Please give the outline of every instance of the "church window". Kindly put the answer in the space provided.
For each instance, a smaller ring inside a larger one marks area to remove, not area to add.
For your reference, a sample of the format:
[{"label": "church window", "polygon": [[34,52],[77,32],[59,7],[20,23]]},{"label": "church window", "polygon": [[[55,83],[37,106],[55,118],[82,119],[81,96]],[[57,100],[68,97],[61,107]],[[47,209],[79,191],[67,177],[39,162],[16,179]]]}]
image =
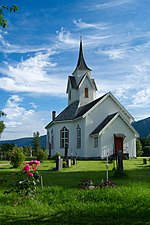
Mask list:
[{"label": "church window", "polygon": [[81,129],[79,125],[77,127],[77,148],[81,148]]},{"label": "church window", "polygon": [[94,147],[97,148],[98,146],[98,137],[94,137]]},{"label": "church window", "polygon": [[54,144],[54,139],[53,128],[51,131],[51,147],[53,150]]},{"label": "church window", "polygon": [[86,87],[84,91],[85,93],[85,98],[88,98],[88,88]]},{"label": "church window", "polygon": [[66,147],[64,146],[69,144],[69,130],[64,126],[60,131],[60,148],[64,148]]},{"label": "church window", "polygon": [[69,100],[71,100],[71,89],[69,92]]}]

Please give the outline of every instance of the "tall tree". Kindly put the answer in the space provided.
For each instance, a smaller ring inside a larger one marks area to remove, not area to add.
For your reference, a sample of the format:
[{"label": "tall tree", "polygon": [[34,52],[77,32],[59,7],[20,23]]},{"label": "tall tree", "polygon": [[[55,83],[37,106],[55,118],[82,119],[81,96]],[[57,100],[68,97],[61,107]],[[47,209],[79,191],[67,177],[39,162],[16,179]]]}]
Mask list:
[{"label": "tall tree", "polygon": [[[0,121],[0,138],[1,136],[1,135],[4,129],[5,129],[5,125],[3,121]],[[0,111],[0,117],[7,115],[2,111]]]},{"label": "tall tree", "polygon": [[7,27],[8,22],[5,18],[5,14],[7,11],[10,12],[17,12],[19,10],[16,4],[11,5],[13,6],[3,5],[4,4],[0,5],[0,26],[4,28]]},{"label": "tall tree", "polygon": [[147,137],[145,142],[146,146],[150,146],[150,133]]},{"label": "tall tree", "polygon": [[140,139],[137,139],[136,142],[136,152],[137,156],[142,156],[143,152],[142,149],[142,145]]},{"label": "tall tree", "polygon": [[36,154],[38,150],[38,148],[39,150],[41,145],[40,144],[40,135],[38,131],[36,132],[34,132],[33,135],[33,149],[35,153]]}]

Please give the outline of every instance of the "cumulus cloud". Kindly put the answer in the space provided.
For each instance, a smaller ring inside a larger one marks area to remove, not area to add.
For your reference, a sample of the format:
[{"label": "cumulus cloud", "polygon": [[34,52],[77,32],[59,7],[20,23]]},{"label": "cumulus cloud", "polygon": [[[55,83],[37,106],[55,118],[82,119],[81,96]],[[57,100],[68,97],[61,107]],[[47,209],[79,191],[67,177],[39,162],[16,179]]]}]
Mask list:
[{"label": "cumulus cloud", "polygon": [[[19,62],[14,65],[13,64],[9,65],[9,63],[6,69],[2,69],[3,75],[0,79],[0,88],[6,90],[17,92],[39,93],[44,94],[55,95],[62,94],[64,93],[64,89],[66,82],[63,78],[59,78],[57,74],[52,74],[53,69],[58,65],[55,63],[50,62],[49,56],[50,58],[51,53],[38,53],[33,56]],[[1,73],[1,68],[0,71]]]},{"label": "cumulus cloud", "polygon": [[150,104],[150,88],[146,88],[148,89],[141,90],[136,93],[133,97],[134,100],[133,101],[134,105],[138,106],[139,104],[139,106],[148,105]]},{"label": "cumulus cloud", "polygon": [[7,115],[4,119],[5,125],[6,123],[6,128],[3,133],[2,135],[2,139],[4,140],[13,139],[21,137],[31,137],[33,136],[33,132],[39,131],[41,135],[46,133],[44,128],[47,121],[43,120],[43,115],[47,118],[49,119],[49,112],[45,111],[35,111],[35,109],[31,108],[30,107],[30,103],[27,107],[30,109],[27,109],[23,106],[24,104],[24,99],[18,95],[12,95],[7,101],[5,106],[3,110],[4,110]]},{"label": "cumulus cloud", "polygon": [[21,106],[21,101],[22,103],[23,99],[17,95],[12,95],[7,101],[5,108],[3,109],[5,112],[7,116],[6,119],[6,126],[9,127],[15,127],[19,125],[22,125],[24,120],[26,120],[26,118],[27,118],[31,115],[33,115],[34,111],[35,110],[29,109],[31,110],[27,110]]}]

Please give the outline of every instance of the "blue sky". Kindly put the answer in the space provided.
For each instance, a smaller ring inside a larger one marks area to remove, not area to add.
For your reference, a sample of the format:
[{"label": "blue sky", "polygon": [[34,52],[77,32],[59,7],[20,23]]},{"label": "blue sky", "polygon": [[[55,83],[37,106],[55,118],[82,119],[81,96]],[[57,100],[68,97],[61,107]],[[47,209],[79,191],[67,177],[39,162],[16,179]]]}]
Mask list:
[{"label": "blue sky", "polygon": [[29,0],[15,0],[2,2],[10,4],[10,2],[18,4],[19,12],[14,14],[6,14],[9,26],[7,29],[0,29],[0,109],[4,110],[7,115],[5,119],[6,128],[1,137],[2,140],[33,136],[33,132],[39,131],[41,135],[46,134],[45,126],[51,121],[51,113],[54,109],[58,113],[67,106],[67,102],[66,87],[68,75],[71,75],[77,64],[80,34],[82,35],[85,60],[87,64],[92,70],[92,76],[95,80],[98,88],[97,97],[98,97],[110,91],[133,116],[136,121],[150,116],[150,20],[150,1],[148,0],[86,0]]}]

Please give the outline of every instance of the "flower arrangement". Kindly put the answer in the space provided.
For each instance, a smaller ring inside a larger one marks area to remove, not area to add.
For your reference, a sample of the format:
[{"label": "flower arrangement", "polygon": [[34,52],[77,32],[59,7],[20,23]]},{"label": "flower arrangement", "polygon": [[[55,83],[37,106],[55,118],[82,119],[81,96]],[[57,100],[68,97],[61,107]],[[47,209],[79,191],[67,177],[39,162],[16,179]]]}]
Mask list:
[{"label": "flower arrangement", "polygon": [[4,194],[11,194],[9,193],[14,192],[18,194],[22,199],[33,198],[34,198],[36,191],[36,187],[38,182],[40,182],[39,177],[40,177],[38,173],[37,168],[40,164],[40,161],[36,160],[31,160],[31,161],[23,163],[23,167],[20,174],[19,175],[19,179],[14,183],[13,187],[9,190],[4,192]]},{"label": "flower arrangement", "polygon": [[41,165],[40,164],[40,161],[36,160],[32,160],[28,162],[29,163],[24,162],[24,166],[22,170],[24,172],[30,177],[36,177],[37,175],[37,166]]}]

